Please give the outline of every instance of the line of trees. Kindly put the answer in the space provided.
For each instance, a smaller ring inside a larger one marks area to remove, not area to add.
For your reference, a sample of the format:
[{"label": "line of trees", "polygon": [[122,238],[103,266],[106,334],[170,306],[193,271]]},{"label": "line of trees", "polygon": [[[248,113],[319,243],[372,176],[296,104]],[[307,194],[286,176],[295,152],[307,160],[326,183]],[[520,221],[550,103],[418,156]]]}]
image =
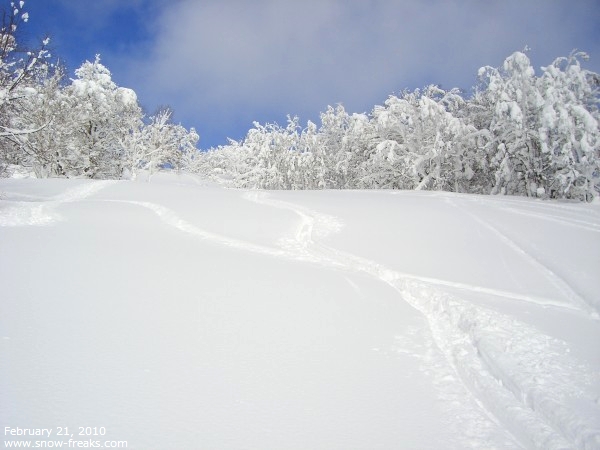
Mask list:
[{"label": "line of trees", "polygon": [[433,85],[391,96],[368,114],[349,114],[340,104],[321,113],[319,126],[309,121],[304,128],[297,117],[289,117],[286,125],[254,123],[244,139],[198,153],[196,132],[170,122],[171,112],[167,108],[148,118],[143,114],[134,91],[116,85],[98,57],[75,70],[75,78],[67,81],[64,69],[52,62],[45,39],[36,51],[20,49],[16,30],[29,19],[22,2],[12,2],[0,25],[0,177],[10,167],[19,167],[45,177],[134,178],[140,169],[153,171],[166,166],[192,171],[244,188],[285,189],[363,188],[448,190],[456,192],[517,195],[588,200],[600,195],[600,75],[581,67],[587,56],[579,51],[557,59],[537,76],[525,52],[515,52],[498,68],[484,67],[479,70],[477,85],[468,97],[457,89],[445,90]]},{"label": "line of trees", "polygon": [[600,182],[599,75],[581,68],[587,56],[579,51],[557,59],[537,76],[526,53],[516,52],[507,58],[500,68],[484,67],[479,70],[478,83],[468,99],[458,89],[446,90],[433,86],[390,96],[385,103],[374,107],[370,114],[348,114],[342,106],[330,107],[320,115],[320,127],[310,121],[302,128],[297,117],[288,117],[287,126],[255,123],[244,139],[211,149],[193,162],[193,170],[240,187],[274,189],[372,188],[445,190],[457,192],[516,195],[587,200],[599,195]]},{"label": "line of trees", "polygon": [[189,130],[171,122],[171,110],[165,109],[150,117],[144,116],[134,91],[116,85],[112,80],[110,71],[101,64],[98,55],[93,62],[87,61],[76,70],[74,79],[67,81],[64,68],[54,63],[47,48],[49,40],[44,40],[37,51],[23,50],[17,40],[17,29],[30,18],[23,10],[24,2],[10,2],[10,10],[4,12],[0,29],[0,175],[11,167],[33,172],[38,177],[134,178],[140,169],[155,170],[164,165],[179,167],[195,156],[198,136],[193,129]]}]

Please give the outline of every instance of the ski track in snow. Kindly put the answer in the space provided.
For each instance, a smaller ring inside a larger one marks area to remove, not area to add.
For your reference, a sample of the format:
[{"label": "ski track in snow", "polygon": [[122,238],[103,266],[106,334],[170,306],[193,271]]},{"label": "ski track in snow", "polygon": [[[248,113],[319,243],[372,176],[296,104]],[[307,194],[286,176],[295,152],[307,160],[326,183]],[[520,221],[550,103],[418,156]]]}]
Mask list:
[{"label": "ski track in snow", "polygon": [[599,319],[600,317],[597,310],[587,300],[582,297],[561,277],[549,268],[545,263],[541,261],[528,251],[505,234],[485,220],[469,211],[461,207],[450,199],[448,199],[449,204],[456,208],[460,209],[478,223],[491,232],[501,241],[527,261],[533,266],[560,292],[571,302],[590,315],[593,319]]},{"label": "ski track in snow", "polygon": [[[429,198],[442,198],[447,201],[459,198],[474,203],[489,205],[501,210],[508,211],[512,213],[554,222],[559,224],[582,229],[587,231],[600,232],[600,209],[596,210],[582,209],[581,205],[565,203],[554,202],[550,205],[543,203],[543,201],[533,201],[529,198],[518,198],[507,196],[488,196],[484,199],[479,195],[467,195],[445,192],[439,192],[429,191],[427,193]],[[410,191],[402,192],[396,192],[392,191],[383,193],[390,195],[410,196],[414,193]],[[562,216],[554,214],[558,211],[563,211],[569,216]]]},{"label": "ski track in snow", "polygon": [[168,208],[156,203],[140,201],[120,200],[103,200],[112,203],[122,203],[129,204],[145,208],[153,212],[166,224],[180,231],[191,235],[197,238],[235,249],[276,257],[291,257],[282,250],[254,244],[224,236],[204,230],[181,218],[175,212]]},{"label": "ski track in snow", "polygon": [[595,222],[572,218],[567,218],[553,215],[545,212],[541,213],[532,212],[528,212],[514,208],[506,207],[502,207],[501,209],[512,213],[554,222],[559,224],[582,229],[588,231],[600,233],[600,224]]},{"label": "ski track in snow", "polygon": [[[479,196],[464,197],[469,201],[480,204],[490,205],[501,210],[510,212],[516,214],[553,222],[567,226],[594,232],[600,232],[600,214],[597,214],[600,210],[596,211],[587,209],[583,210],[576,205],[561,204],[556,202],[551,205],[529,201],[525,201],[506,197],[500,197],[501,201],[499,205],[498,202],[483,201]],[[556,211],[563,211],[566,215],[557,215]],[[452,200],[452,197],[446,197],[447,199]],[[516,207],[507,206],[511,204]]]},{"label": "ski track in snow", "polygon": [[117,182],[110,180],[94,180],[72,188],[56,196],[45,199],[35,196],[21,196],[21,198],[29,198],[32,200],[26,201],[15,201],[5,200],[8,205],[4,208],[0,209],[0,226],[44,226],[61,220],[61,216],[55,210],[60,204],[80,201]]},{"label": "ski track in snow", "polygon": [[[545,335],[534,328],[504,315],[472,304],[436,288],[431,284],[444,285],[413,277],[407,277],[373,261],[330,248],[313,240],[314,227],[323,226],[327,234],[340,226],[335,219],[293,204],[271,199],[266,192],[248,192],[243,196],[248,200],[295,212],[301,219],[292,240],[282,242],[288,249],[295,248],[328,265],[369,274],[388,284],[398,291],[402,298],[423,314],[429,324],[435,344],[484,411],[502,423],[519,442],[529,448],[558,449],[569,448],[600,449],[600,409],[594,399],[585,397],[584,387],[598,381],[597,374],[567,356],[568,350],[565,343]],[[494,228],[496,236],[526,258],[530,258],[547,277],[581,307],[589,307],[565,282]],[[585,402],[594,412],[590,415],[585,415],[574,409],[569,401],[574,399]],[[489,430],[490,425],[479,419],[468,417],[461,424],[476,422],[480,430]],[[453,282],[445,284],[457,288]]]}]

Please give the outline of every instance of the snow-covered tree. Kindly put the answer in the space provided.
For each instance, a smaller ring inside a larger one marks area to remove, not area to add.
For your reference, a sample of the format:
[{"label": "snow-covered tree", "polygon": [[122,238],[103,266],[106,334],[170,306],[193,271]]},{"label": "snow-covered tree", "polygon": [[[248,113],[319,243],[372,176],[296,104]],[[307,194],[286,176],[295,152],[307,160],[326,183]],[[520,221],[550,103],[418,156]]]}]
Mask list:
[{"label": "snow-covered tree", "polygon": [[166,164],[177,167],[189,165],[197,150],[196,145],[199,138],[194,129],[186,130],[183,126],[174,124],[170,122],[172,111],[168,109],[164,109],[151,118],[149,124],[141,126],[125,136],[122,145],[125,150],[124,165],[129,173],[131,178],[135,179],[139,169],[147,170],[150,176],[159,168]]},{"label": "snow-covered tree", "polygon": [[482,108],[487,119],[483,119],[479,125],[490,131],[491,138],[488,148],[490,160],[490,167],[494,174],[493,193],[534,196],[538,195],[538,189],[543,185],[545,164],[537,131],[543,99],[538,88],[534,70],[527,55],[522,52],[516,52],[505,60],[501,69],[486,67],[479,70],[480,86],[473,101]]},{"label": "snow-covered tree", "polygon": [[72,129],[69,113],[62,90],[62,82],[64,78],[64,70],[58,66],[52,74],[42,74],[34,88],[35,92],[28,97],[28,106],[12,119],[23,129],[38,129],[35,133],[24,134],[19,137],[19,165],[35,173],[38,178],[70,175],[73,170],[75,156],[67,150]]},{"label": "snow-covered tree", "polygon": [[489,142],[487,148],[490,167],[494,177],[492,193],[533,196],[588,199],[597,194],[599,149],[600,141],[598,129],[598,87],[593,73],[583,70],[580,64],[585,55],[577,52],[567,58],[559,58],[551,65],[545,68],[541,77],[537,77],[528,57],[523,52],[517,52],[507,58],[500,69],[485,67],[479,70],[480,84],[471,103],[472,118],[478,129],[489,131]]},{"label": "snow-covered tree", "polygon": [[341,104],[334,107],[330,106],[320,115],[321,125],[318,131],[318,146],[315,151],[319,159],[325,167],[324,171],[324,183],[323,188],[357,188],[362,174],[362,165],[368,157],[368,148],[373,136],[372,124],[366,114],[348,114]]},{"label": "snow-covered tree", "polygon": [[240,179],[250,170],[253,163],[253,159],[247,148],[243,147],[242,142],[229,139],[228,145],[223,145],[201,152],[195,154],[192,164],[188,164],[186,168],[207,178],[226,184],[233,186],[241,186]]},{"label": "snow-covered tree", "polygon": [[247,134],[242,144],[251,158],[248,162],[250,170],[242,175],[239,180],[242,185],[267,189],[285,189],[289,183],[288,177],[290,160],[288,152],[294,148],[297,119],[289,119],[287,128],[283,128],[277,124],[268,124],[264,125],[254,122],[254,127]]},{"label": "snow-covered tree", "polygon": [[75,71],[76,78],[65,90],[75,132],[69,148],[76,152],[78,157],[77,168],[81,174],[91,178],[121,178],[126,160],[128,137],[141,127],[142,111],[138,104],[135,92],[130,89],[118,87],[112,80],[110,71],[101,63],[98,55],[94,62],[87,61]]},{"label": "snow-covered tree", "polygon": [[326,167],[319,151],[317,126],[313,122],[309,121],[304,129],[298,131],[299,127],[294,131],[295,142],[293,150],[289,155],[290,162],[287,169],[287,177],[290,189],[316,189],[325,187],[326,183]]},{"label": "snow-covered tree", "polygon": [[544,166],[544,183],[541,187],[550,197],[572,198],[588,200],[597,195],[600,181],[600,116],[598,108],[598,95],[599,91],[598,76],[581,68],[581,61],[587,59],[587,54],[575,51],[568,57],[558,58],[549,66],[542,68],[544,74],[537,80],[543,101],[538,128],[541,156]]},{"label": "snow-covered tree", "polygon": [[390,96],[383,106],[374,107],[372,119],[377,138],[371,140],[369,159],[364,165],[364,174],[362,181],[366,187],[409,189],[427,189],[467,191],[476,171],[480,170],[480,161],[475,157],[477,144],[477,131],[474,126],[468,125],[459,117],[454,116],[453,112],[463,107],[464,101],[456,90],[445,91],[435,86],[430,86],[425,89],[411,92],[404,92],[400,97]]},{"label": "snow-covered tree", "polygon": [[24,126],[17,120],[28,108],[31,97],[36,95],[35,82],[47,69],[49,54],[46,48],[50,40],[45,39],[37,50],[23,51],[16,38],[16,32],[20,25],[28,21],[29,17],[28,13],[23,11],[24,1],[18,3],[10,2],[10,9],[2,14],[2,21],[0,25],[0,173],[5,165],[9,163],[19,163],[21,158],[22,142],[23,137],[37,131],[46,124],[35,127]]}]

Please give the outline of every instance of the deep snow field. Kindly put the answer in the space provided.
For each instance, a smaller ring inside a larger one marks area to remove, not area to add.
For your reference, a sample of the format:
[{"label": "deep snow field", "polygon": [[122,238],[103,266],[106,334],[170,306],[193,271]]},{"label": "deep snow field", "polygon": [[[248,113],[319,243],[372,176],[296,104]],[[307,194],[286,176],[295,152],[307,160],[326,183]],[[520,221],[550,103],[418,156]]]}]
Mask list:
[{"label": "deep snow field", "polygon": [[[382,191],[250,191],[226,189],[186,175],[158,174],[148,181],[0,179],[0,429],[6,448],[8,440],[67,444],[69,436],[56,436],[59,427],[67,427],[76,440],[126,441],[129,449],[527,449],[600,448],[600,205],[430,192]],[[50,439],[8,435],[5,429],[53,428]],[[79,436],[80,427],[104,427],[104,436]]]}]

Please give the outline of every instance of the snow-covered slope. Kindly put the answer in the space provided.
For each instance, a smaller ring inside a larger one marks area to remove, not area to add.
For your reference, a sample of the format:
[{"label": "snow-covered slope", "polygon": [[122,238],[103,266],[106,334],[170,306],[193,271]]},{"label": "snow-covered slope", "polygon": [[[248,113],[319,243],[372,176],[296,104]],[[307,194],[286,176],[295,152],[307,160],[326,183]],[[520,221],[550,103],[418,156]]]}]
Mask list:
[{"label": "snow-covered slope", "polygon": [[[148,183],[77,180],[0,180],[0,424],[5,444],[17,440],[68,445],[68,440],[125,441],[130,449],[325,449],[600,448],[600,206],[442,193],[378,191],[234,191],[200,182],[193,177],[161,174]],[[18,435],[10,430],[52,428],[51,438]],[[78,427],[102,427],[103,435],[80,435]],[[66,426],[73,437],[56,435]]]}]

